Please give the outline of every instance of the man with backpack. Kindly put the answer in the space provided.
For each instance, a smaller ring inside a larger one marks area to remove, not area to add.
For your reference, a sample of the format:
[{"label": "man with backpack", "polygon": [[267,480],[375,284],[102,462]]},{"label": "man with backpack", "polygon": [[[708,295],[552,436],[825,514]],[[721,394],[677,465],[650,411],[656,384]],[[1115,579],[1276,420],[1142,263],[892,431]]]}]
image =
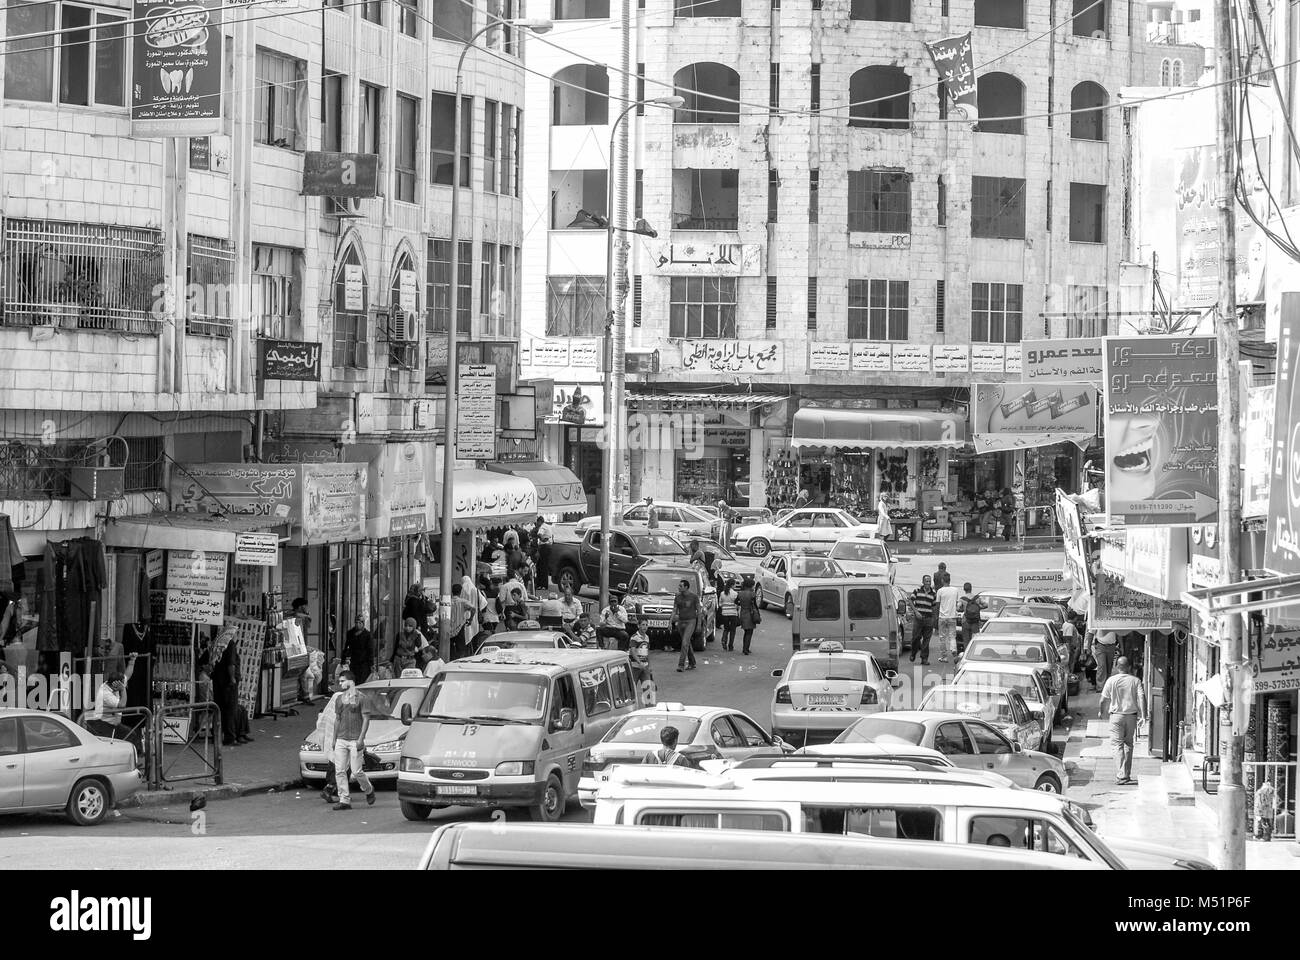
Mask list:
[{"label": "man with backpack", "polygon": [[985,605],[973,591],[972,584],[967,582],[963,584],[962,613],[962,629],[959,653],[963,652],[975,634],[979,632],[981,624],[981,612],[986,609]]}]

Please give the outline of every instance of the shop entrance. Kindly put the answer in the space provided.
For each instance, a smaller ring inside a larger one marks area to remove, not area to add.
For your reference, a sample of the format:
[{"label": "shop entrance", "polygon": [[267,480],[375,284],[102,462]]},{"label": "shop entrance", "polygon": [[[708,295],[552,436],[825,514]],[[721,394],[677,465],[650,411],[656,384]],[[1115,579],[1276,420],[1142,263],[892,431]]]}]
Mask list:
[{"label": "shop entrance", "polygon": [[1179,643],[1172,634],[1157,633],[1153,635],[1151,647],[1151,699],[1150,712],[1151,720],[1150,743],[1151,750],[1168,761],[1177,760],[1182,752],[1182,738],[1186,720],[1186,668],[1185,643]]},{"label": "shop entrance", "polygon": [[599,514],[600,491],[604,489],[603,468],[603,452],[596,443],[583,439],[581,428],[569,427],[564,431],[564,463],[578,477],[587,493],[587,506],[589,515]]}]

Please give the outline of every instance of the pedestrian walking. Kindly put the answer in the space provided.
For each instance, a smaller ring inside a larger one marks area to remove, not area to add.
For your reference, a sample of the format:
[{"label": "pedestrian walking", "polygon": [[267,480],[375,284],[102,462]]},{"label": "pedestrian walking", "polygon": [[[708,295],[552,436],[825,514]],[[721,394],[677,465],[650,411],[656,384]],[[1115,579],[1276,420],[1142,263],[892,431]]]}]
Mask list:
[{"label": "pedestrian walking", "polygon": [[673,726],[666,726],[660,731],[661,748],[646,755],[643,762],[647,764],[674,765],[692,766],[691,762],[677,750],[679,739],[679,730]]},{"label": "pedestrian walking", "polygon": [[1130,663],[1127,657],[1120,657],[1115,663],[1117,672],[1107,680],[1101,694],[1098,717],[1109,715],[1117,772],[1116,784],[1129,785],[1136,783],[1131,777],[1131,769],[1134,740],[1138,726],[1146,723],[1147,717],[1146,699],[1141,681],[1130,673]]},{"label": "pedestrian walking", "polygon": [[975,633],[979,632],[982,618],[981,613],[987,607],[974,592],[971,583],[967,582],[963,586],[963,595],[961,607],[962,617],[962,634],[959,652],[963,652],[970,642]]},{"label": "pedestrian walking", "polygon": [[956,646],[956,636],[958,621],[958,607],[961,597],[961,591],[952,585],[950,575],[946,571],[942,575],[942,585],[936,593],[936,599],[940,632],[939,659],[942,664],[948,662],[950,651],[955,658]]},{"label": "pedestrian walking", "polygon": [[335,741],[335,735],[337,711],[336,706],[342,692],[335,692],[329,699],[317,718],[315,728],[315,739],[319,743],[327,765],[325,782],[320,796],[323,801],[332,804],[338,801],[337,784],[333,745]]},{"label": "pedestrian walking", "polygon": [[1270,781],[1266,780],[1255,792],[1254,797],[1255,828],[1254,835],[1256,839],[1269,842],[1272,838],[1276,813],[1276,790]]},{"label": "pedestrian walking", "polygon": [[734,651],[736,631],[740,622],[739,593],[733,580],[728,579],[723,584],[718,596],[718,611],[722,626],[722,649]]},{"label": "pedestrian walking", "polygon": [[876,537],[882,540],[889,540],[893,538],[893,526],[888,511],[888,506],[883,496],[878,499],[877,510],[877,520]]},{"label": "pedestrian walking", "polygon": [[371,632],[366,627],[364,615],[359,614],[355,617],[354,626],[346,633],[344,653],[344,661],[357,677],[362,678],[361,682],[366,682],[373,672],[375,660],[375,645]]},{"label": "pedestrian walking", "polygon": [[1005,487],[999,500],[998,505],[1001,522],[1003,526],[1003,537],[1006,542],[1010,542],[1015,534],[1016,522],[1016,503],[1014,495],[1010,487]]},{"label": "pedestrian walking", "polygon": [[403,622],[403,629],[397,640],[393,656],[392,668],[394,676],[400,676],[404,669],[413,668],[417,666],[416,660],[420,649],[427,645],[427,639],[418,627],[416,619],[407,617]]},{"label": "pedestrian walking", "polygon": [[552,527],[539,515],[535,529],[536,557],[536,581],[539,589],[545,589],[549,587],[551,552],[554,536]]},{"label": "pedestrian walking", "polygon": [[680,651],[677,671],[681,672],[685,669],[696,669],[696,661],[692,642],[700,612],[700,600],[690,589],[690,580],[682,579],[679,584],[679,590],[674,599],[674,627],[680,639]]},{"label": "pedestrian walking", "polygon": [[1063,638],[1066,642],[1069,653],[1070,671],[1077,671],[1080,656],[1079,639],[1078,631],[1075,621],[1076,613],[1072,610],[1068,610],[1061,631]]},{"label": "pedestrian walking", "polygon": [[599,623],[596,628],[597,636],[602,642],[602,646],[627,651],[629,646],[629,637],[628,628],[629,618],[627,610],[620,597],[612,594],[609,605],[601,611]]},{"label": "pedestrian walking", "polygon": [[1081,657],[1085,677],[1090,685],[1091,692],[1098,692],[1097,677],[1097,662],[1093,650],[1093,640],[1090,633],[1086,638]]},{"label": "pedestrian walking", "polygon": [[737,600],[739,627],[742,631],[742,655],[750,655],[752,638],[756,627],[762,622],[761,608],[753,575],[746,573],[737,594]]},{"label": "pedestrian walking", "polygon": [[343,670],[339,676],[341,691],[335,703],[335,720],[333,750],[339,801],[334,805],[333,810],[351,810],[350,779],[355,779],[366,797],[367,805],[373,805],[375,801],[375,790],[364,771],[365,739],[370,720],[367,704],[356,687],[354,675],[348,670]]},{"label": "pedestrian walking", "polygon": [[418,629],[423,630],[433,626],[433,606],[425,599],[421,584],[417,582],[410,586],[403,608],[402,614],[403,622],[407,619],[415,619]]},{"label": "pedestrian walking", "polygon": [[1098,683],[1104,687],[1115,666],[1119,650],[1118,635],[1110,630],[1093,633],[1092,652],[1096,662],[1096,671],[1098,678]]},{"label": "pedestrian walking", "polygon": [[944,584],[945,577],[948,575],[946,562],[938,562],[936,571],[932,577],[932,583],[936,593]]},{"label": "pedestrian walking", "polygon": [[923,575],[921,586],[911,593],[912,604],[916,614],[913,640],[910,653],[910,662],[915,662],[919,652],[923,666],[929,665],[929,646],[934,627],[934,613],[936,601],[936,594],[933,588],[930,575]]}]

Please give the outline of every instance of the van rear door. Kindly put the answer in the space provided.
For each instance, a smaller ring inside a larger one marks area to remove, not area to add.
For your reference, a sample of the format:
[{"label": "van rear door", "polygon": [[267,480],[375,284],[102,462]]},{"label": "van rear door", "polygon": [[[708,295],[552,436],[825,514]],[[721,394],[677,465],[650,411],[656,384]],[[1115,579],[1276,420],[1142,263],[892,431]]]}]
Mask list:
[{"label": "van rear door", "polygon": [[844,616],[843,585],[807,587],[802,591],[793,626],[792,645],[795,652],[810,646],[814,647],[826,640],[847,641],[849,634]]},{"label": "van rear door", "polygon": [[897,664],[898,656],[897,630],[888,614],[887,605],[891,599],[885,596],[886,585],[848,586],[846,601],[849,648],[867,650],[891,668]]}]

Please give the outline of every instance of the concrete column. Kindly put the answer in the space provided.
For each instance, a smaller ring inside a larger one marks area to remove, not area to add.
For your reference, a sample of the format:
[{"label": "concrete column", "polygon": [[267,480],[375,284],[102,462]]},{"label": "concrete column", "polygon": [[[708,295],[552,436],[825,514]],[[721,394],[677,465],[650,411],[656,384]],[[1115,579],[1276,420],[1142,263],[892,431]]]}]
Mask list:
[{"label": "concrete column", "polygon": [[750,491],[748,506],[762,506],[766,504],[766,477],[767,439],[765,430],[759,426],[749,430],[750,448],[749,475]]}]

